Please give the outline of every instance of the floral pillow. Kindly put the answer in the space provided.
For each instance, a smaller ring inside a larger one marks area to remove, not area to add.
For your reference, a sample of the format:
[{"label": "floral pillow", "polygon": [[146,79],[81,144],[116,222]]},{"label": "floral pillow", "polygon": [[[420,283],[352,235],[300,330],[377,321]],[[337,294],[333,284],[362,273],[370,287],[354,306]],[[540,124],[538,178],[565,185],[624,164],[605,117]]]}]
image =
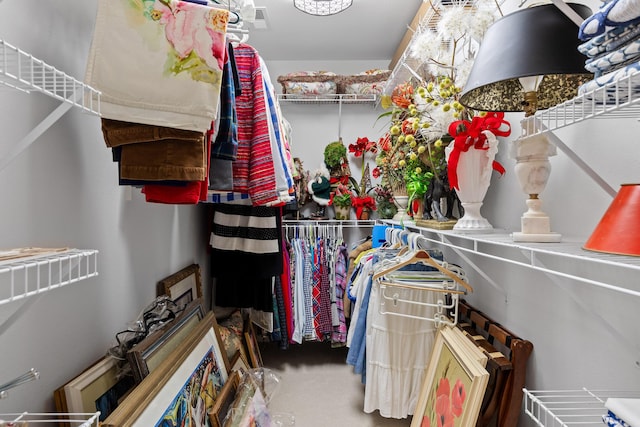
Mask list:
[{"label": "floral pillow", "polygon": [[341,92],[346,94],[379,95],[383,92],[386,82],[390,75],[390,70],[372,69],[355,75],[341,76],[340,82],[341,84]]},{"label": "floral pillow", "polygon": [[336,95],[338,88],[338,76],[334,73],[326,71],[298,71],[279,76],[277,80],[282,86],[282,94],[291,94],[307,96],[313,96]]}]

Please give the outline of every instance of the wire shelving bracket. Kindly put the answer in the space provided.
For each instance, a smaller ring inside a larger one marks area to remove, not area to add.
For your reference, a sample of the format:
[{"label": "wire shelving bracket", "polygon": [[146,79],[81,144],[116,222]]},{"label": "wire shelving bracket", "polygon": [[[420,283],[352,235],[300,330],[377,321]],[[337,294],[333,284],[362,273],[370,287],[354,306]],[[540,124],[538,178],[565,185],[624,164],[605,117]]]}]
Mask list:
[{"label": "wire shelving bracket", "polygon": [[71,108],[76,107],[88,113],[100,116],[100,92],[82,82],[75,79],[63,72],[16,47],[0,39],[0,85],[27,93],[40,92],[61,102],[59,106],[37,125],[7,153],[0,157],[0,171],[4,169],[7,165],[40,136]]}]

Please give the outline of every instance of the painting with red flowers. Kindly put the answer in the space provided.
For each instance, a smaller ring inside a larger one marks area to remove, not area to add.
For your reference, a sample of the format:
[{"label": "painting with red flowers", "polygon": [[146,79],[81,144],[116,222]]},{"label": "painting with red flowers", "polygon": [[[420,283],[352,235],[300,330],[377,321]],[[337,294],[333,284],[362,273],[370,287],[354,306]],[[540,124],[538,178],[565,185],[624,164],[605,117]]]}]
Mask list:
[{"label": "painting with red flowers", "polygon": [[463,340],[468,340],[465,336],[456,334],[457,329],[447,327],[438,331],[417,405],[414,412],[411,427],[462,427],[475,426],[488,381],[489,375],[484,366],[486,359],[479,350],[475,354],[472,347],[468,346]]}]

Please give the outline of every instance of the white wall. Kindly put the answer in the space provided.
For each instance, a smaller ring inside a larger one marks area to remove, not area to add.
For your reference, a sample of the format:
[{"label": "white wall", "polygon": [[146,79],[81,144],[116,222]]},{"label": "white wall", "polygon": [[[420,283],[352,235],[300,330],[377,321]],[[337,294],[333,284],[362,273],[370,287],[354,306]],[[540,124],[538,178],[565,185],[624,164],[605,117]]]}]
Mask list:
[{"label": "white wall", "polygon": [[[72,247],[98,250],[98,276],[27,300],[28,308],[18,301],[0,306],[0,347],[3,353],[0,365],[0,383],[8,381],[32,368],[40,371],[40,379],[11,390],[8,398],[0,400],[0,413],[26,410],[33,412],[54,410],[52,392],[103,355],[115,342],[115,333],[125,328],[155,296],[157,281],[194,262],[201,264],[205,278],[208,274],[204,249],[206,242],[203,207],[162,205],[146,203],[138,190],[134,190],[130,201],[118,185],[116,165],[111,161],[111,153],[102,140],[99,117],[72,109],[0,173],[0,249],[31,246],[44,247]],[[6,0],[0,3],[0,38],[82,81],[95,18],[97,2],[60,1],[52,2]],[[59,103],[42,94],[27,94],[4,88],[0,96],[0,159]],[[14,324],[5,322],[14,312],[19,314]]]}]

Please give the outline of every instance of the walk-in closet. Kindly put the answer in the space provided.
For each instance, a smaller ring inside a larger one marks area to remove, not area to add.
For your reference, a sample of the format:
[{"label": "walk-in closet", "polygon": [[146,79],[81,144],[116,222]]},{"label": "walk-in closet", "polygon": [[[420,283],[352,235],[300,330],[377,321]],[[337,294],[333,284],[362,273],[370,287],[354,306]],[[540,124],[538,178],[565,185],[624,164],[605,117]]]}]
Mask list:
[{"label": "walk-in closet", "polygon": [[429,427],[637,426],[640,419],[640,283],[639,172],[640,0],[554,0],[542,3],[530,0],[0,0],[0,404],[0,426],[167,426]]}]

